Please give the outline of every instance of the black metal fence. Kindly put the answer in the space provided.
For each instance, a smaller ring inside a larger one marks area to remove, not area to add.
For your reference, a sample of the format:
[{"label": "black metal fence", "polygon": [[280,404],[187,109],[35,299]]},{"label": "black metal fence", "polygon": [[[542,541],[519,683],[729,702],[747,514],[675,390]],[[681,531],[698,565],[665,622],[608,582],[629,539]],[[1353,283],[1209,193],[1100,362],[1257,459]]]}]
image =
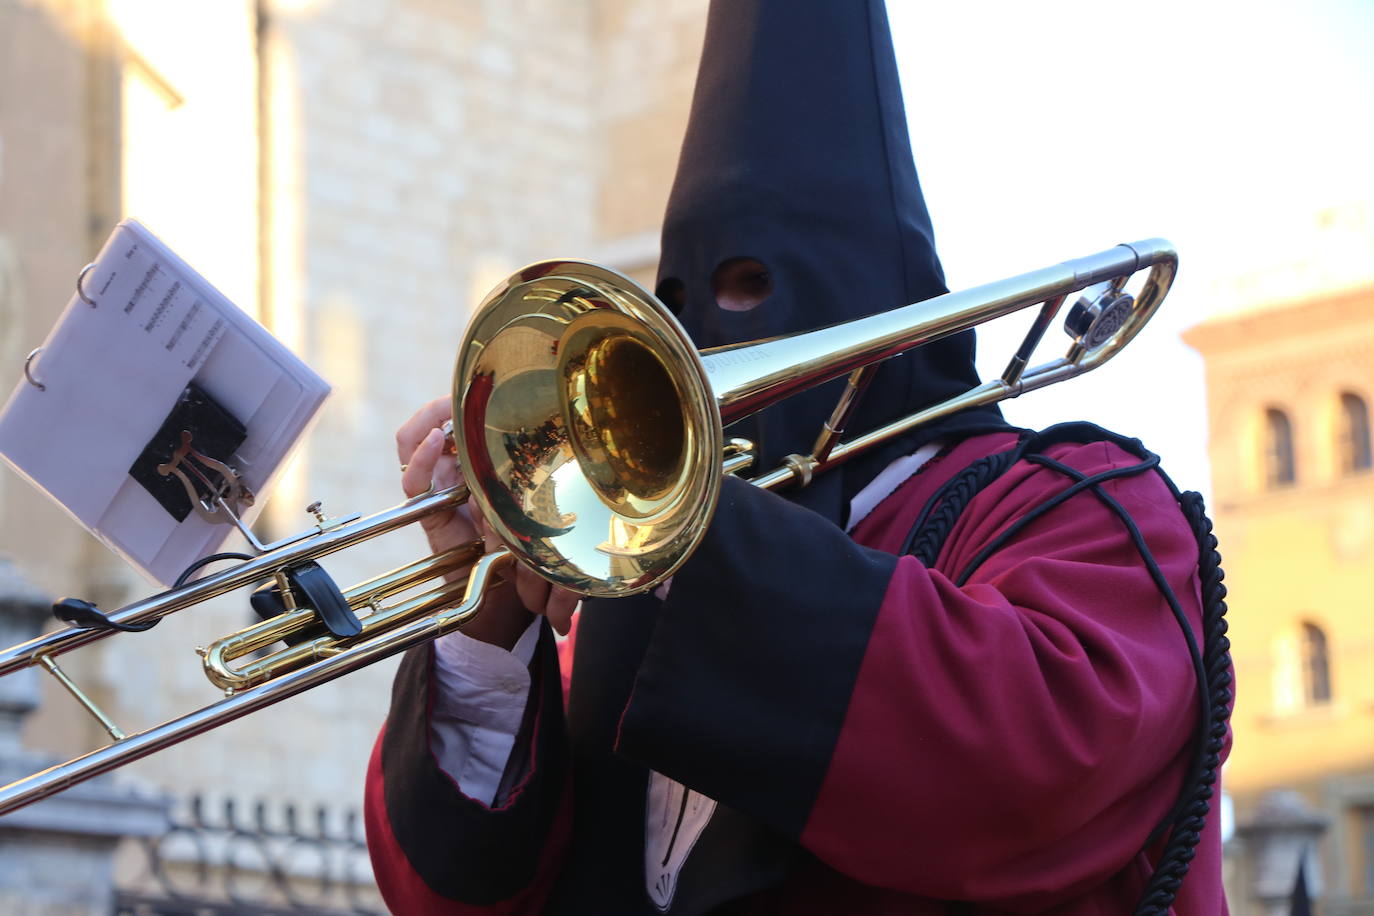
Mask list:
[{"label": "black metal fence", "polygon": [[374,888],[357,811],[332,814],[322,806],[303,818],[293,804],[273,809],[260,801],[247,813],[231,799],[212,815],[206,802],[199,795],[191,800],[188,815],[175,819],[166,834],[143,842],[143,867],[137,879],[119,890],[113,916],[380,916],[384,911]]}]

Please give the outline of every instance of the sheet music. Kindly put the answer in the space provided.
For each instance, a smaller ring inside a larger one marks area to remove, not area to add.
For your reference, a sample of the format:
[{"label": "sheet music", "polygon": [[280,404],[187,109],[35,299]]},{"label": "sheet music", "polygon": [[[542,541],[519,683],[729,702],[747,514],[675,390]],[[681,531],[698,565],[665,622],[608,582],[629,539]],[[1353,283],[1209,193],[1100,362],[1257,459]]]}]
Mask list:
[{"label": "sheet music", "polygon": [[81,284],[94,307],[75,294],[33,365],[33,374],[47,387],[40,391],[21,376],[0,418],[0,455],[102,540],[154,581],[168,586],[189,563],[216,550],[233,530],[231,524],[210,522],[193,513],[179,524],[127,471],[166,418],[180,393],[192,379],[246,426],[247,436],[230,461],[259,499],[244,517],[255,517],[287,455],[308,429],[330,391],[327,382],[215,289],[135,220],[124,220],[111,236]]}]

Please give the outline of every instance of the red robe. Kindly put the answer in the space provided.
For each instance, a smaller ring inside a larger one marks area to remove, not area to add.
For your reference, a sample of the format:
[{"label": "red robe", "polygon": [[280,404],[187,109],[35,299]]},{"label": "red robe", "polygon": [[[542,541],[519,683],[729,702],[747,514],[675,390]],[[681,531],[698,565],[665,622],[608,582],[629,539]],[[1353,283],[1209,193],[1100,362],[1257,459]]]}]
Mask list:
[{"label": "red robe", "polygon": [[[542,640],[526,726],[512,761],[514,788],[494,811],[468,798],[439,769],[428,747],[427,697],[431,653],[417,650],[402,667],[390,717],[373,757],[366,804],[369,843],[380,888],[394,913],[657,913],[645,893],[641,801],[650,767],[716,800],[721,807],[690,855],[669,912],[929,914],[1046,913],[1091,916],[1131,912],[1160,849],[1141,847],[1175,801],[1196,743],[1197,687],[1183,635],[1118,518],[1090,493],[1080,493],[1026,527],[985,561],[961,588],[953,581],[981,548],[1030,509],[1069,485],[1060,473],[1022,461],[969,502],[932,567],[894,555],[932,493],[975,459],[1013,445],[1010,433],[969,438],[922,468],[847,536],[816,515],[739,482],[730,482],[702,547],[675,577],[669,599],[644,624],[624,623],[624,645],[583,610],[567,728],[552,641]],[[1202,632],[1196,542],[1163,480],[1147,473],[1109,481],[1104,489],[1129,511],[1197,633]],[[1190,916],[1224,914],[1218,817],[1213,811],[1173,911]],[[1088,474],[1138,462],[1115,444],[1057,444],[1047,454]],[[590,687],[579,709],[579,681],[585,671]]]}]

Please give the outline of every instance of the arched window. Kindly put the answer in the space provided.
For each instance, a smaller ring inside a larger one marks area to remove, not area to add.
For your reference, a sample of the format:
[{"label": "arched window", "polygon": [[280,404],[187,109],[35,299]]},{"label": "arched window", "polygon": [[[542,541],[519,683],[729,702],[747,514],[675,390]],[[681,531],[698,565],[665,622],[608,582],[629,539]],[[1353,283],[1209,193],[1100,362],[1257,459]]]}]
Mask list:
[{"label": "arched window", "polygon": [[1371,469],[1371,446],[1368,408],[1363,398],[1349,391],[1341,394],[1340,415],[1340,442],[1341,470],[1347,474]]},{"label": "arched window", "polygon": [[1276,408],[1266,409],[1265,425],[1265,482],[1271,488],[1292,484],[1296,480],[1292,430],[1291,423],[1286,413]]},{"label": "arched window", "polygon": [[1323,630],[1314,623],[1304,621],[1302,625],[1301,648],[1301,656],[1304,691],[1304,699],[1309,706],[1330,703],[1332,695],[1330,673],[1328,640]]}]

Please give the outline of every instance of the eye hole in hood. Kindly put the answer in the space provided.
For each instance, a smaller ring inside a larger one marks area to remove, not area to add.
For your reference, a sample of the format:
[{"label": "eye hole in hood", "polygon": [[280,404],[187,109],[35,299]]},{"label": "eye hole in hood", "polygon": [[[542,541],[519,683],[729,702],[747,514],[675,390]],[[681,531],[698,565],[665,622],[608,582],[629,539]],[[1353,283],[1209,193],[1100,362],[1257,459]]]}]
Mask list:
[{"label": "eye hole in hood", "polygon": [[741,312],[749,311],[761,305],[772,293],[772,279],[767,267],[757,259],[749,257],[734,257],[721,262],[712,273],[712,292],[719,307],[728,311]]},{"label": "eye hole in hood", "polygon": [[675,277],[664,277],[659,281],[655,291],[656,297],[668,307],[675,316],[680,316],[686,303],[686,289],[681,280]]}]

